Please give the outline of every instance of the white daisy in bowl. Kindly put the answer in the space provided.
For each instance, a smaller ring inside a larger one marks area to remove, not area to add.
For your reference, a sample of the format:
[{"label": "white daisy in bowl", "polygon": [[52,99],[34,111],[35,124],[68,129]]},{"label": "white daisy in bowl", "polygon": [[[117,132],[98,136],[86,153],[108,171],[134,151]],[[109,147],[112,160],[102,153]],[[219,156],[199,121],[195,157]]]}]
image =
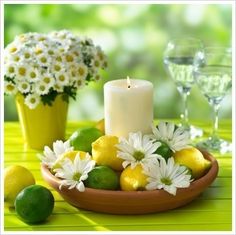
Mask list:
[{"label": "white daisy in bowl", "polygon": [[53,143],[53,148],[51,149],[50,147],[46,146],[45,145],[43,155],[38,155],[43,164],[47,165],[50,169],[53,167],[55,162],[59,156],[67,152],[73,151],[74,149],[75,148],[71,146],[69,140],[68,140],[64,142],[60,140],[57,140],[57,141]]},{"label": "white daisy in bowl", "polygon": [[156,128],[153,124],[152,127],[153,135],[150,137],[153,139],[160,142],[164,143],[169,146],[170,149],[174,152],[178,151],[182,149],[187,148],[189,147],[190,139],[189,132],[185,130],[181,127],[175,127],[177,126],[173,123],[164,122],[160,122]]},{"label": "white daisy in bowl", "polygon": [[55,176],[63,179],[60,184],[59,189],[61,190],[62,186],[69,186],[68,190],[69,189],[75,188],[82,192],[86,189],[85,188],[83,181],[87,179],[88,177],[88,173],[94,169],[95,165],[96,164],[94,160],[91,160],[91,156],[87,153],[85,157],[86,158],[81,159],[80,157],[80,153],[77,153],[77,154],[73,162],[69,159],[65,159],[67,160],[63,163],[61,168],[55,169],[56,172]]},{"label": "white daisy in bowl", "polygon": [[141,131],[136,133],[130,133],[129,136],[128,140],[122,137],[119,140],[119,144],[116,145],[116,146],[118,150],[118,157],[124,160],[123,164],[122,164],[125,169],[128,165],[131,165],[131,168],[134,169],[136,165],[140,163],[142,165],[154,162],[154,163],[158,162],[158,158],[162,157],[161,156],[157,154],[154,153],[161,144],[158,142],[154,143],[154,139],[152,141],[148,135],[142,135]]},{"label": "white daisy in bowl", "polygon": [[186,188],[190,186],[191,178],[189,171],[186,167],[175,164],[174,159],[175,158],[169,158],[167,161],[163,158],[161,158],[159,162],[156,164],[144,165],[143,170],[144,174],[148,176],[148,183],[146,187],[147,190],[151,190],[162,189],[173,195],[176,195],[177,188]]}]

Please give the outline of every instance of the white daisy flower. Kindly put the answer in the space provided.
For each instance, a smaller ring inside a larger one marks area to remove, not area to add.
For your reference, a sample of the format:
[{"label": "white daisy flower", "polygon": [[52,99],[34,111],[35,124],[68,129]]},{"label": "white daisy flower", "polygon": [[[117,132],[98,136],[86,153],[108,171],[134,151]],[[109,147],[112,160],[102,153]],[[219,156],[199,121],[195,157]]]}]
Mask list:
[{"label": "white daisy flower", "polygon": [[80,78],[76,78],[74,81],[75,87],[79,89],[86,85],[85,80]]},{"label": "white daisy flower", "polygon": [[53,87],[53,89],[59,93],[62,93],[64,90],[64,86],[56,82]]},{"label": "white daisy flower", "polygon": [[61,62],[57,62],[53,64],[52,67],[51,72],[54,74],[63,72],[65,69],[64,68],[64,64]]},{"label": "white daisy flower", "polygon": [[61,72],[56,74],[55,73],[56,81],[57,83],[61,85],[65,86],[69,84],[69,78],[65,72]]},{"label": "white daisy flower", "polygon": [[51,62],[51,58],[45,53],[40,53],[37,57],[37,61],[39,65],[44,67],[48,67]]},{"label": "white daisy flower", "polygon": [[43,73],[45,74],[41,75],[41,81],[48,85],[48,87],[52,87],[55,83],[55,79],[54,79],[53,75],[52,75],[49,73]]},{"label": "white daisy flower", "polygon": [[59,187],[60,191],[62,187],[63,186],[69,186],[69,189],[75,188],[79,190],[81,192],[85,191],[85,187],[83,181],[87,179],[88,177],[88,173],[95,168],[95,161],[91,159],[90,155],[87,153],[85,158],[83,159],[80,158],[80,153],[77,153],[77,154],[73,162],[69,159],[68,159],[63,163],[61,168],[55,169],[56,173],[55,176],[63,179]]},{"label": "white daisy flower", "polygon": [[103,62],[102,62],[98,56],[95,56],[91,62],[91,66],[97,70],[101,67],[102,67]]},{"label": "white daisy flower", "polygon": [[118,149],[118,157],[124,160],[122,164],[125,169],[130,163],[132,170],[138,164],[144,165],[150,163],[156,163],[161,156],[157,154],[154,153],[161,144],[158,142],[154,142],[154,140],[150,140],[150,137],[147,135],[142,136],[142,132],[139,132],[135,133],[131,133],[129,134],[129,138],[128,140],[124,139],[126,138],[120,137],[119,144],[116,145]]},{"label": "white daisy flower", "polygon": [[28,73],[26,79],[30,82],[36,83],[37,82],[40,80],[40,76],[41,76],[39,71],[36,67],[35,69],[33,66],[29,68]]},{"label": "white daisy flower", "polygon": [[4,81],[4,92],[9,95],[16,94],[17,93],[17,89],[15,85],[16,84],[11,83],[13,82],[8,81]]},{"label": "white daisy flower", "polygon": [[40,96],[36,94],[30,94],[26,96],[25,99],[25,104],[31,109],[37,108],[36,107],[40,102]]},{"label": "white daisy flower", "polygon": [[84,79],[86,78],[88,74],[88,70],[87,66],[83,63],[79,63],[76,68],[78,77]]},{"label": "white daisy flower", "polygon": [[13,54],[15,55],[11,55],[10,59],[11,57],[11,61],[15,62],[19,62],[23,60],[22,59],[18,54]]},{"label": "white daisy flower", "polygon": [[175,164],[174,159],[173,157],[172,157],[168,159],[167,164],[165,159],[161,157],[160,161],[156,164],[144,165],[143,170],[144,174],[148,176],[147,181],[149,182],[146,186],[146,190],[151,190],[162,189],[173,195],[176,195],[177,188],[186,188],[190,186],[191,178],[191,176],[186,168],[177,164]]},{"label": "white daisy flower", "polygon": [[29,66],[23,63],[19,63],[17,64],[16,65],[16,77],[18,81],[23,80],[27,77],[28,77]]},{"label": "white daisy flower", "polygon": [[44,82],[42,81],[38,82],[40,83],[36,83],[35,88],[35,92],[40,95],[44,95],[48,94],[49,90],[51,86],[50,86]]},{"label": "white daisy flower", "polygon": [[30,93],[29,92],[31,88],[29,83],[25,81],[20,81],[19,83],[18,81],[17,88],[22,94]]},{"label": "white daisy flower", "polygon": [[43,164],[47,165],[50,169],[53,167],[55,162],[59,156],[67,152],[73,151],[74,149],[74,147],[70,146],[70,142],[68,139],[66,142],[60,141],[62,140],[57,140],[57,141],[53,143],[53,147],[52,149],[47,146],[44,147],[44,150],[43,155],[38,155]]},{"label": "white daisy flower", "polygon": [[12,55],[17,53],[21,49],[20,45],[16,44],[14,42],[10,44],[6,47],[5,51],[6,49],[6,53],[8,53]]},{"label": "white daisy flower", "polygon": [[153,124],[152,127],[153,135],[150,137],[158,141],[161,141],[167,144],[173,152],[178,151],[182,149],[187,148],[189,143],[190,143],[190,137],[188,131],[185,130],[181,127],[176,128],[175,124],[172,123],[160,122],[156,128]]},{"label": "white daisy flower", "polygon": [[21,52],[22,58],[27,61],[32,59],[32,49],[26,48],[24,48]]},{"label": "white daisy flower", "polygon": [[8,63],[4,65],[4,75],[10,78],[11,78],[15,77],[16,73],[16,68],[15,63]]},{"label": "white daisy flower", "polygon": [[76,58],[74,54],[72,53],[66,53],[68,54],[64,55],[64,61],[69,64],[71,64],[75,62],[76,60]]}]

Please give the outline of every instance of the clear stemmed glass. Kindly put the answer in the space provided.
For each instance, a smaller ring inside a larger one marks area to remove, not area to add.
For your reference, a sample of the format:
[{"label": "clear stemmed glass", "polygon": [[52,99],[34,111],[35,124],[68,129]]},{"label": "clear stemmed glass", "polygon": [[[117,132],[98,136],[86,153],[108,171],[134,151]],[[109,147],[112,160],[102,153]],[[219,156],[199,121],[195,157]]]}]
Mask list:
[{"label": "clear stemmed glass", "polygon": [[184,104],[184,111],[181,115],[181,124],[185,129],[189,131],[192,139],[202,136],[203,132],[200,128],[197,128],[189,124],[188,117],[187,99],[190,93],[192,86],[195,82],[193,75],[193,63],[194,55],[200,50],[202,50],[203,46],[200,40],[195,38],[187,37],[179,38],[171,40],[168,44],[164,54],[164,63],[166,67],[168,72],[175,83],[179,92],[182,97]]},{"label": "clear stemmed glass", "polygon": [[218,129],[218,114],[221,102],[224,97],[232,86],[232,54],[231,49],[222,47],[208,47],[203,50],[196,53],[194,60],[194,71],[193,73],[197,84],[203,94],[207,99],[209,103],[213,108],[214,112],[214,117],[213,130],[211,136],[207,139],[202,141],[197,144],[198,147],[206,149],[209,151],[218,151],[222,153],[229,152],[231,151],[231,143],[219,138],[217,133]]}]

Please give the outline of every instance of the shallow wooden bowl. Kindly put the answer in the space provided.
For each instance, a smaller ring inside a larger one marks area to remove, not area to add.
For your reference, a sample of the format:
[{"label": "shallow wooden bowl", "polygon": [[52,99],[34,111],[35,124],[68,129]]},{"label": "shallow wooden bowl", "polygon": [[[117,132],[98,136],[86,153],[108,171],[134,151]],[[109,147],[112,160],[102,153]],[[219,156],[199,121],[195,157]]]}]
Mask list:
[{"label": "shallow wooden bowl", "polygon": [[78,190],[74,189],[69,190],[66,186],[59,190],[60,180],[53,175],[45,165],[40,166],[43,177],[48,184],[56,190],[67,202],[76,207],[97,212],[101,212],[113,214],[144,214],[164,211],[179,207],[187,204],[193,200],[211,184],[217,176],[218,170],[218,164],[215,158],[207,152],[202,151],[204,157],[212,162],[212,165],[208,173],[199,179],[191,183],[190,187],[177,190],[176,197],[162,190],[146,191],[136,191],[132,192],[122,191],[100,190],[90,188],[86,188],[84,192],[79,192]]}]

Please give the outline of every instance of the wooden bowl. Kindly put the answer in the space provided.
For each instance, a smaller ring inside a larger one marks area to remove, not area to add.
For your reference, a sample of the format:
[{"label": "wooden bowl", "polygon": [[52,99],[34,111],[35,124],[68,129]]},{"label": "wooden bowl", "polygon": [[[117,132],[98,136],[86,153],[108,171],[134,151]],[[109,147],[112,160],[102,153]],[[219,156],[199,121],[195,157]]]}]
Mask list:
[{"label": "wooden bowl", "polygon": [[187,204],[197,197],[201,193],[212,183],[217,176],[218,170],[218,164],[215,158],[207,152],[202,151],[205,158],[211,161],[212,165],[208,172],[201,178],[192,182],[188,188],[183,188],[177,189],[176,197],[162,190],[144,191],[134,191],[130,192],[124,191],[100,190],[98,189],[86,188],[84,192],[80,192],[76,189],[69,190],[66,186],[59,190],[60,180],[53,175],[45,165],[40,166],[43,178],[47,181],[49,185],[55,189],[67,202],[76,207],[97,212],[101,212],[113,214],[144,214],[164,211],[179,207]]}]

